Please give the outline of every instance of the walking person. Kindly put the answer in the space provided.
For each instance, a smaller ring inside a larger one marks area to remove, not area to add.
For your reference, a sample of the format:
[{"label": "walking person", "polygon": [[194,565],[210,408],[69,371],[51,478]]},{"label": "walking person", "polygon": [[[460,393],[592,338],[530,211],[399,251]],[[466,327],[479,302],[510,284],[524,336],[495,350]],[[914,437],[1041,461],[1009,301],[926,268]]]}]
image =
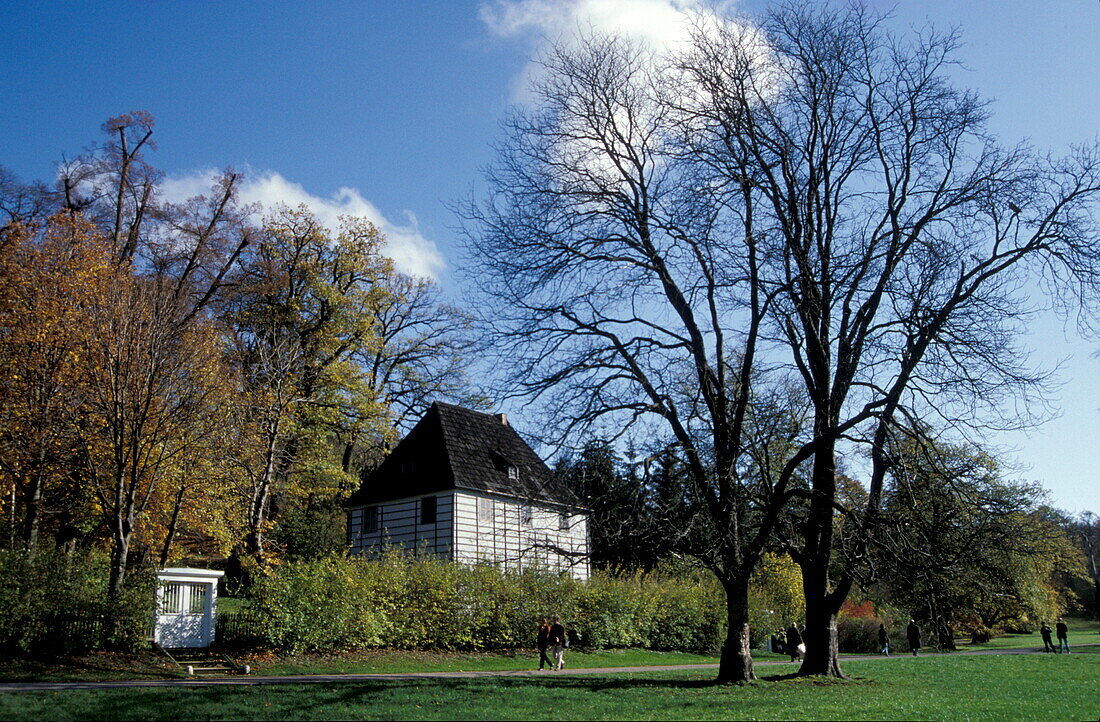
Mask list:
[{"label": "walking person", "polygon": [[1061,617],[1059,618],[1056,625],[1056,633],[1058,641],[1058,650],[1070,654],[1070,648],[1068,642],[1068,628]]},{"label": "walking person", "polygon": [[796,662],[800,655],[800,646],[803,645],[803,638],[796,624],[793,621],[786,632],[786,649],[791,658],[791,662]]},{"label": "walking person", "polygon": [[1057,653],[1058,651],[1052,640],[1052,630],[1048,623],[1045,620],[1040,627],[1040,632],[1044,645],[1044,653],[1046,652]]},{"label": "walking person", "polygon": [[549,646],[550,632],[551,628],[548,619],[543,619],[538,629],[536,641],[536,645],[539,652],[539,671],[545,668],[553,668],[553,663],[547,655],[547,650]]},{"label": "walking person", "polygon": [[914,656],[919,656],[918,652],[922,645],[921,631],[914,619],[910,619],[906,629],[906,635],[910,650]]},{"label": "walking person", "polygon": [[560,670],[564,667],[563,657],[567,642],[566,630],[557,617],[554,617],[548,632],[548,638],[550,651],[553,658],[553,663],[551,669]]},{"label": "walking person", "polygon": [[889,646],[890,642],[888,633],[883,623],[881,623],[878,632],[878,636],[881,649],[880,653],[886,656],[889,656]]}]

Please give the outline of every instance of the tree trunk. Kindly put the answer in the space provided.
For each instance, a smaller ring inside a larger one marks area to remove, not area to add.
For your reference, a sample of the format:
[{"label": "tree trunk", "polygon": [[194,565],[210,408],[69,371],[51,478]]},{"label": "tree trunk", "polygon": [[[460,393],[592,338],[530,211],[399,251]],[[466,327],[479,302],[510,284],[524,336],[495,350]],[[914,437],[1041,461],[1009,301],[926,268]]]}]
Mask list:
[{"label": "tree trunk", "polygon": [[116,601],[121,595],[125,579],[129,555],[129,534],[122,530],[119,525],[112,534],[113,547],[111,555],[111,566],[109,580],[109,598]]},{"label": "tree trunk", "polygon": [[726,593],[728,626],[727,635],[722,650],[717,682],[722,683],[746,683],[756,679],[751,651],[751,644],[749,620],[748,587],[746,581],[739,580],[722,583]]},{"label": "tree trunk", "polygon": [[828,578],[827,572],[823,569],[810,571],[803,566],[803,584],[806,601],[806,627],[803,633],[803,640],[806,647],[805,657],[798,673],[803,676],[812,675],[846,678],[839,664],[839,653],[837,619],[840,604],[836,600],[836,596],[827,592]]},{"label": "tree trunk", "polygon": [[185,486],[181,484],[175,496],[171,517],[166,533],[164,544],[161,551],[160,558],[160,566],[165,568],[170,557],[170,550],[177,532],[178,522],[185,494]]},{"label": "tree trunk", "polygon": [[832,552],[833,530],[833,501],[836,492],[834,442],[826,440],[815,454],[812,476],[812,495],[806,529],[806,545],[799,561],[803,576],[803,586],[806,605],[806,628],[803,634],[806,652],[799,674],[845,677],[839,665],[838,652],[837,613],[847,594],[847,589],[830,590],[829,567]]},{"label": "tree trunk", "polygon": [[43,489],[45,482],[45,443],[40,443],[36,468],[30,476],[30,482],[25,494],[24,547],[32,557],[38,546]]}]

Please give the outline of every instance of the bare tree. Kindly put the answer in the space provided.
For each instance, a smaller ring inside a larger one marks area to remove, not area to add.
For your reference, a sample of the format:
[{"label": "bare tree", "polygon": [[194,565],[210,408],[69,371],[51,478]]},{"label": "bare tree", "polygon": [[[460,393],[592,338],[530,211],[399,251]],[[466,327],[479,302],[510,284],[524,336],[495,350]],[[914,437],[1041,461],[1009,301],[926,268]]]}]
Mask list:
[{"label": "bare tree", "polygon": [[748,622],[748,580],[766,545],[781,505],[771,503],[772,485],[758,474],[747,454],[746,431],[770,380],[757,365],[758,341],[768,309],[779,289],[762,286],[751,195],[724,197],[693,160],[682,137],[682,114],[668,96],[658,59],[620,38],[590,37],[577,52],[560,47],[547,57],[534,108],[514,115],[497,164],[488,171],[490,199],[470,207],[469,249],[478,262],[479,282],[489,297],[483,314],[499,345],[501,367],[509,369],[514,392],[543,404],[559,440],[578,430],[594,430],[610,440],[640,426],[676,444],[714,543],[695,551],[726,589],[729,624],[718,679],[734,683],[754,678]]},{"label": "bare tree", "polygon": [[[602,424],[616,433],[654,422],[678,443],[715,535],[705,560],[726,588],[730,620],[720,680],[751,679],[745,595],[749,576],[786,506],[801,498],[807,509],[790,549],[803,570],[807,620],[804,674],[843,675],[837,660],[836,614],[847,596],[881,501],[890,432],[917,417],[962,429],[1027,422],[1028,403],[1046,376],[1031,369],[1015,341],[1030,314],[1024,291],[1036,278],[1048,281],[1068,308],[1075,295],[1096,290],[1098,250],[1092,210],[1100,185],[1097,152],[1083,147],[1064,160],[1040,156],[1023,146],[1003,148],[986,132],[986,104],[946,80],[958,38],[926,31],[897,39],[866,9],[816,9],[778,6],[760,21],[699,21],[690,50],[664,64],[621,39],[589,35],[576,50],[557,47],[544,63],[532,108],[516,112],[488,177],[489,197],[470,208],[470,246],[492,304],[488,314],[517,392],[544,404],[562,433]],[[808,428],[772,450],[771,475],[760,475],[746,429],[768,388],[779,388],[794,378],[810,407]],[[870,466],[864,508],[853,508],[838,492],[837,454],[854,444],[868,448]],[[835,514],[846,516],[854,538],[845,560],[836,559]]]},{"label": "bare tree", "polygon": [[[974,93],[954,88],[945,77],[958,44],[957,35],[926,31],[899,38],[886,31],[883,19],[858,6],[844,10],[787,5],[776,8],[749,32],[744,24],[699,26],[693,51],[680,64],[696,91],[687,105],[701,158],[753,203],[765,289],[776,290],[762,334],[797,375],[812,406],[812,425],[809,506],[795,558],[802,565],[807,608],[805,674],[838,674],[835,616],[853,584],[852,571],[863,551],[856,542],[844,571],[834,580],[834,516],[839,510],[864,532],[875,521],[890,460],[886,443],[893,429],[916,418],[958,428],[1026,422],[1028,396],[1045,377],[1029,368],[1016,339],[1031,311],[1024,289],[1038,278],[1064,293],[1054,300],[1069,303],[1075,294],[1095,291],[1098,252],[1093,210],[1100,183],[1097,149],[1080,147],[1066,160],[1039,156],[1023,146],[1003,148],[986,131],[987,107]],[[871,460],[865,509],[846,508],[838,498],[836,459],[839,443],[867,444]]]},{"label": "bare tree", "polygon": [[459,309],[442,301],[439,286],[431,280],[395,273],[387,280],[388,292],[379,304],[375,316],[376,343],[362,350],[355,356],[368,375],[369,382],[377,397],[384,400],[390,409],[396,428],[407,430],[426,410],[433,400],[438,399],[475,407],[484,406],[486,401],[473,390],[466,368],[467,361],[475,346],[471,317]]}]

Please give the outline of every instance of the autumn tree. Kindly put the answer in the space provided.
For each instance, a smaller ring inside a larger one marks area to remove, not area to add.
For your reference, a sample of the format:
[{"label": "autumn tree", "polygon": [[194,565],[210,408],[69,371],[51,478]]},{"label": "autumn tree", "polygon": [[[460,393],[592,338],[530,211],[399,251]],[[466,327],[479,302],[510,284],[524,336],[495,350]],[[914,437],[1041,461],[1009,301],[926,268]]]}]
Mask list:
[{"label": "autumn tree", "polygon": [[978,448],[915,436],[895,438],[890,448],[895,460],[884,491],[882,518],[872,537],[874,566],[894,605],[909,609],[912,615],[927,622],[938,647],[953,650],[955,633],[964,624],[977,633],[1011,621],[1048,618],[1061,612],[1053,583],[1057,572],[1075,572],[1079,564],[1070,541],[1058,524],[1044,515],[1042,504],[1043,492],[1037,485],[1007,481],[997,461]]},{"label": "autumn tree", "polygon": [[1081,512],[1077,517],[1071,520],[1068,525],[1070,537],[1074,539],[1085,558],[1086,571],[1092,586],[1092,615],[1100,619],[1100,520],[1094,512]]},{"label": "autumn tree", "polygon": [[247,553],[263,563],[273,492],[312,503],[335,499],[355,486],[355,478],[344,462],[344,448],[385,433],[386,414],[364,369],[354,360],[379,343],[374,321],[387,293],[385,278],[392,272],[390,263],[381,253],[383,238],[373,224],[347,217],[336,232],[329,232],[308,210],[283,208],[265,218],[261,239],[249,250],[224,311],[234,340],[233,360],[239,370],[243,397],[238,423],[242,434],[236,464],[247,480]]},{"label": "autumn tree", "polygon": [[[85,217],[108,243],[117,269],[111,296],[88,325],[101,336],[87,347],[97,356],[89,362],[97,395],[94,421],[87,427],[102,434],[86,433],[88,465],[110,522],[113,554],[112,592],[116,594],[124,579],[134,525],[161,483],[164,465],[204,438],[213,392],[207,383],[218,342],[209,324],[209,311],[254,233],[247,210],[239,207],[235,197],[241,176],[228,170],[212,186],[211,193],[174,205],[161,198],[162,173],[148,162],[147,152],[155,148],[153,116],[141,110],[110,119],[102,126],[107,140],[59,169],[59,192],[67,212]],[[181,413],[177,420],[165,415],[174,408]],[[114,455],[108,463],[99,455],[108,450]]]},{"label": "autumn tree", "polygon": [[81,218],[58,213],[36,229],[13,220],[0,251],[0,365],[4,370],[4,382],[0,388],[0,470],[9,489],[8,507],[12,547],[18,537],[20,546],[33,553],[38,546],[43,517],[60,512],[49,495],[55,486],[72,483],[78,445],[74,427],[88,399],[84,347],[89,338],[88,315],[101,305],[114,271],[108,247]]},{"label": "autumn tree", "polygon": [[131,275],[127,269],[115,269],[103,304],[91,311],[85,321],[89,333],[83,344],[88,400],[84,416],[79,423],[87,479],[99,501],[110,530],[112,557],[110,588],[114,596],[121,592],[139,519],[162,488],[170,468],[215,431],[220,420],[220,382],[224,376],[220,338],[210,322],[195,320],[185,321],[190,307],[154,278]]}]

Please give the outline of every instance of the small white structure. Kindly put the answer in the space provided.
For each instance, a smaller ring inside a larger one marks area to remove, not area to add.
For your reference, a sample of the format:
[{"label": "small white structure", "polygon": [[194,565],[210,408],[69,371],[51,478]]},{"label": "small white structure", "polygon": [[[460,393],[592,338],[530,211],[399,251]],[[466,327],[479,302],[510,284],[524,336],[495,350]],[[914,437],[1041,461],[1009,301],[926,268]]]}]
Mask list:
[{"label": "small white structure", "polygon": [[221,571],[191,568],[167,568],[158,572],[157,599],[157,609],[154,637],[155,642],[165,648],[196,648],[210,646],[214,640],[217,587],[218,580],[225,574]]},{"label": "small white structure", "polygon": [[437,402],[347,502],[349,544],[353,553],[373,556],[386,546],[397,546],[466,564],[495,563],[506,569],[538,568],[568,573],[581,580],[589,576],[587,515],[576,496],[560,484],[549,469],[511,427],[504,415],[494,415]]}]

